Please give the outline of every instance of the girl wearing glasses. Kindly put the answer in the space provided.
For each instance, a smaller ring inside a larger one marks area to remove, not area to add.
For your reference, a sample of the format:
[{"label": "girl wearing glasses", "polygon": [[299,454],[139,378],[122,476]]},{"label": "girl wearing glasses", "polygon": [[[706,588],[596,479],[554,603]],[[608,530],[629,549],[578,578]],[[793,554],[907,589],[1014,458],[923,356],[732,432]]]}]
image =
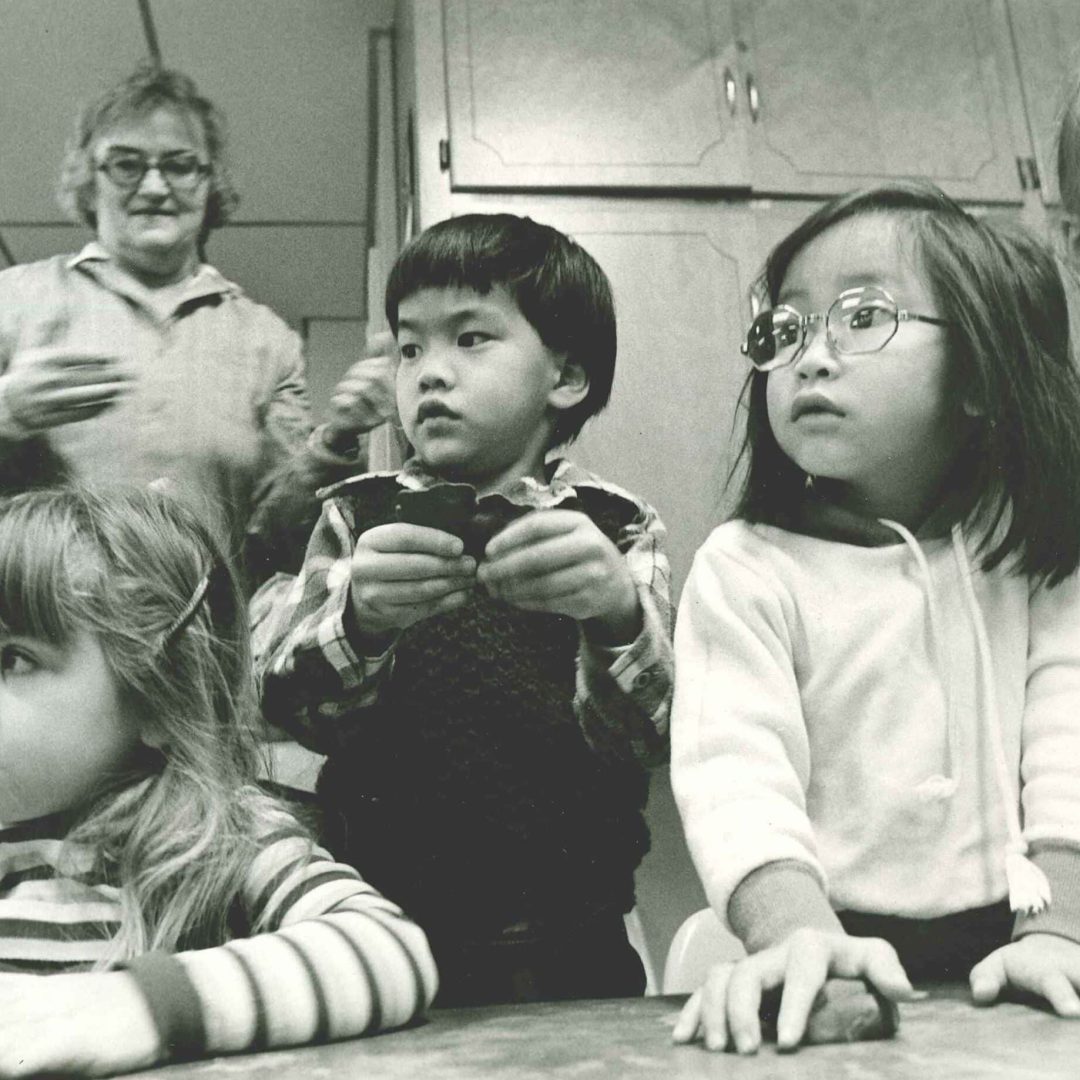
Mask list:
[{"label": "girl wearing glasses", "polygon": [[1035,239],[978,221],[929,184],[894,184],[838,198],[818,210],[772,250],[761,281],[767,309],[756,316],[743,349],[750,362],[744,484],[734,520],[716,529],[696,557],[677,618],[672,777],[689,844],[713,909],[747,946],[746,959],[716,966],[683,1011],[674,1038],[751,1054],[760,1045],[762,993],[780,992],[778,1045],[854,1036],[827,1023],[817,1005],[856,999],[867,979],[881,997],[883,1034],[895,1029],[895,1002],[912,998],[914,982],[969,979],[973,1000],[987,1004],[1009,988],[1043,997],[1061,1016],[1080,1017],[1080,531],[1080,380],[1071,358],[1065,295],[1054,261]]},{"label": "girl wearing glasses", "polygon": [[315,491],[323,484],[363,468],[357,436],[382,420],[392,405],[390,366],[386,359],[358,366],[340,386],[328,423],[313,433],[299,338],[283,321],[204,261],[206,239],[228,219],[238,200],[224,161],[224,121],[218,109],[179,72],[145,66],[82,110],[64,162],[60,189],[63,208],[96,234],[82,251],[16,266],[0,274],[0,490],[20,490],[67,475],[88,483],[154,483],[180,494],[216,524],[230,552],[243,552],[252,586],[276,569],[296,570],[318,508]]}]

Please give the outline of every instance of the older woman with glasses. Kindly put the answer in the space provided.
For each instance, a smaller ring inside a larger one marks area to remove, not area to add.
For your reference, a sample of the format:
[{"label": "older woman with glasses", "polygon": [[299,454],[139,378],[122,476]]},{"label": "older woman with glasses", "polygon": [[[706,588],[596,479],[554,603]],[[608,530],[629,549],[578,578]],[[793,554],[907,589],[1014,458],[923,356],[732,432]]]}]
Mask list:
[{"label": "older woman with glasses", "polygon": [[60,202],[96,234],[83,250],[0,272],[0,488],[10,490],[65,478],[97,484],[131,483],[169,489],[193,503],[218,530],[253,585],[277,569],[296,569],[318,507],[317,488],[365,465],[359,435],[379,423],[393,406],[388,357],[356,363],[335,393],[330,421],[312,431],[299,337],[280,319],[203,260],[209,232],[223,224],[238,201],[223,160],[223,117],[186,76],[174,71],[144,66],[82,111],[63,165]]}]

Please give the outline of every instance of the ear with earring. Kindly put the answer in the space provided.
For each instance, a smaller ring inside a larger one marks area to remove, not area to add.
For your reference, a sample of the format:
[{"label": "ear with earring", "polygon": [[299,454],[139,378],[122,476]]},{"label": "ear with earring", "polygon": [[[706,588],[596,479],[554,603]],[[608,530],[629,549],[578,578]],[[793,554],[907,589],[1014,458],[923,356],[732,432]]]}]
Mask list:
[{"label": "ear with earring", "polygon": [[808,473],[805,478],[804,483],[804,489],[811,492],[814,488],[814,481],[815,479],[813,475]]}]

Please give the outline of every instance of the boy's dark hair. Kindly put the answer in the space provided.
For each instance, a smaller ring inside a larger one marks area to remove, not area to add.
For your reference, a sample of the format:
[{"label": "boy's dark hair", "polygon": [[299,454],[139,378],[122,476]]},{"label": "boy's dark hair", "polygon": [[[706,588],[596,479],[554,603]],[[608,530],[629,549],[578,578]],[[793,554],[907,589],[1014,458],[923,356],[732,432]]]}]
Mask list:
[{"label": "boy's dark hair", "polygon": [[[1080,375],[1073,363],[1065,289],[1054,257],[1042,242],[1016,225],[979,221],[928,181],[894,182],[841,196],[822,206],[774,247],[756,287],[770,306],[775,305],[791,262],[812,240],[836,224],[867,215],[884,215],[894,222],[901,242],[909,244],[912,261],[922,271],[943,316],[951,322],[947,338],[952,367],[948,383],[956,423],[967,431],[943,494],[958,521],[979,521],[981,565],[988,570],[1014,554],[1016,571],[1054,584],[1080,565]],[[780,449],[769,425],[765,389],[768,375],[752,370],[743,394],[748,400],[747,428],[741,452],[748,460],[748,469],[735,514],[743,519],[784,525],[802,497],[806,476]]]},{"label": "boy's dark hair", "polygon": [[405,247],[393,266],[387,284],[385,306],[390,328],[397,334],[399,305],[404,299],[425,288],[464,287],[485,295],[496,285],[504,286],[548,350],[565,355],[567,361],[581,366],[588,378],[588,392],[582,401],[557,415],[551,445],[555,446],[574,440],[588,419],[601,411],[608,401],[613,383],[617,344],[614,305],[608,278],[590,254],[563,233],[530,219],[509,214],[470,214],[447,219],[428,228]]}]

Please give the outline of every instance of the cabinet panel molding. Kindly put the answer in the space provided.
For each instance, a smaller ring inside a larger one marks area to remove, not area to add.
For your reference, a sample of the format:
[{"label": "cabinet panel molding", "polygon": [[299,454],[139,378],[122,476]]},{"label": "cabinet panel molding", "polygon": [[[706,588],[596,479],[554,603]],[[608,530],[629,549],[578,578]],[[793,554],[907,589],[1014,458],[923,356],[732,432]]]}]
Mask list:
[{"label": "cabinet panel molding", "polygon": [[730,0],[478,0],[444,0],[450,127],[450,172],[456,189],[740,186],[746,183],[746,126],[737,123],[736,62]]},{"label": "cabinet panel molding", "polygon": [[1012,202],[1023,199],[1015,158],[1028,147],[1018,147],[1010,117],[1021,99],[1002,0],[905,0],[739,0],[739,31],[752,57],[750,66],[759,105],[751,143],[752,185],[756,193],[836,193],[891,177],[928,176],[957,198]]}]

